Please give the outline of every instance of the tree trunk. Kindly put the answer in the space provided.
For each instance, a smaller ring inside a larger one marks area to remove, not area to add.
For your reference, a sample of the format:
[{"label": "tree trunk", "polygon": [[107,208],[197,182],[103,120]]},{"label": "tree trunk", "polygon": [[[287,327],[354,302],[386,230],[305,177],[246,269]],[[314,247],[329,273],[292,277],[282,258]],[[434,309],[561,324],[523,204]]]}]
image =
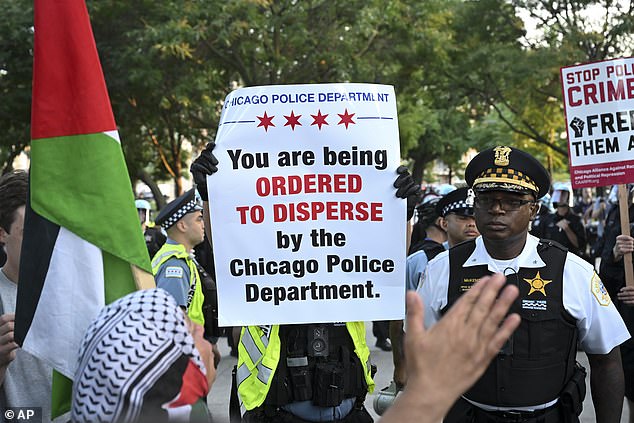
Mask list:
[{"label": "tree trunk", "polygon": [[173,166],[174,172],[173,180],[174,182],[174,198],[180,196],[183,192],[182,182],[182,178],[181,145],[183,140],[178,134],[178,136],[173,133],[174,131],[170,130],[171,138],[176,141],[172,143]]},{"label": "tree trunk", "polygon": [[421,160],[415,160],[412,172],[412,176],[415,182],[421,184],[422,182],[423,175],[425,166],[425,163]]},{"label": "tree trunk", "polygon": [[137,174],[137,177],[148,186],[155,200],[157,208],[157,211],[162,209],[166,203],[165,199],[157,184],[151,176],[144,170],[140,170]]},{"label": "tree trunk", "polygon": [[178,168],[178,172],[176,175],[173,179],[174,183],[174,196],[175,198],[179,196],[183,193],[182,180],[181,175],[180,177],[180,165],[177,165],[179,166],[175,166]]},{"label": "tree trunk", "polygon": [[414,163],[412,171],[412,177],[416,183],[422,184],[424,175],[424,171],[427,164],[436,158],[431,157],[426,151],[421,151],[414,154],[410,154],[410,158],[414,159]]}]

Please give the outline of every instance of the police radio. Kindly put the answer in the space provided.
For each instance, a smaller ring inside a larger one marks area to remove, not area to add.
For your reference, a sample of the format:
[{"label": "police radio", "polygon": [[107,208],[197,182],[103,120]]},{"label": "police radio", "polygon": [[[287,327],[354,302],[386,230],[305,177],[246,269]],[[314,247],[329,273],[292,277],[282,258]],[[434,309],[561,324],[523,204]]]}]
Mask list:
[{"label": "police radio", "polygon": [[308,327],[307,340],[307,351],[309,356],[314,357],[327,357],[329,354],[328,329],[326,326],[312,326],[312,325]]}]

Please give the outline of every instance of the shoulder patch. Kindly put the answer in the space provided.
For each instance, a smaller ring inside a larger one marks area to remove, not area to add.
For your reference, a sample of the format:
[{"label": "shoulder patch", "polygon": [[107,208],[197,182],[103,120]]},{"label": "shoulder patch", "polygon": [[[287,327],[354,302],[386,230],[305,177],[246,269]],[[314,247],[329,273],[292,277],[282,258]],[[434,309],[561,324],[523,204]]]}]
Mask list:
[{"label": "shoulder patch", "polygon": [[601,306],[609,306],[611,303],[611,299],[599,276],[595,272],[592,277],[591,284],[591,290],[594,296],[598,302]]},{"label": "shoulder patch", "polygon": [[165,273],[165,277],[168,278],[182,278],[183,276],[183,268],[176,266],[168,266],[166,269]]}]

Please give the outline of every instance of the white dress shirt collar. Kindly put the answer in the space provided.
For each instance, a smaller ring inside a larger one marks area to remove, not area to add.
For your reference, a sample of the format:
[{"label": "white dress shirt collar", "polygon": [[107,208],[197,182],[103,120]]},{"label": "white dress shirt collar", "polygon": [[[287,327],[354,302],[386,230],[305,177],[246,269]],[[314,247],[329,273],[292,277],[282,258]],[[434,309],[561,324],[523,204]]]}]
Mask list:
[{"label": "white dress shirt collar", "polygon": [[[522,251],[518,257],[517,255],[517,263],[519,268],[540,268],[545,266],[545,264],[537,252],[537,246],[539,242],[539,239],[529,234],[528,233],[526,242]],[[465,267],[470,267],[474,266],[487,265],[490,271],[495,272],[496,268],[491,257],[487,251],[481,235],[475,239],[475,249],[463,265]]]}]

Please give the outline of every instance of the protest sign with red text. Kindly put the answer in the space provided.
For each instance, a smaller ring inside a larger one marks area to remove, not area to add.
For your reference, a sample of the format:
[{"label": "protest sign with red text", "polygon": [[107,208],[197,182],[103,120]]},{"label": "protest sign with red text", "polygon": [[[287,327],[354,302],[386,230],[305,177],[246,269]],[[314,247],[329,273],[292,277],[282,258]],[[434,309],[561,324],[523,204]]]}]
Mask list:
[{"label": "protest sign with red text", "polygon": [[396,198],[393,184],[400,161],[397,113],[393,87],[373,84],[317,84],[243,88],[232,92],[225,100],[214,152],[219,161],[218,172],[208,178],[213,243],[219,302],[219,324],[223,326],[400,319],[404,313],[405,201]]},{"label": "protest sign with red text", "polygon": [[[606,186],[614,184],[618,186],[621,234],[630,236],[626,184],[634,181],[634,58],[621,58],[561,68],[561,73],[569,146],[570,168],[571,180],[573,188]],[[634,274],[631,254],[626,254],[623,258],[627,286],[634,286]]]},{"label": "protest sign with red text", "polygon": [[561,68],[561,75],[568,136],[571,180],[573,188],[605,186],[613,184],[621,184],[634,181],[634,58],[618,59]]}]

